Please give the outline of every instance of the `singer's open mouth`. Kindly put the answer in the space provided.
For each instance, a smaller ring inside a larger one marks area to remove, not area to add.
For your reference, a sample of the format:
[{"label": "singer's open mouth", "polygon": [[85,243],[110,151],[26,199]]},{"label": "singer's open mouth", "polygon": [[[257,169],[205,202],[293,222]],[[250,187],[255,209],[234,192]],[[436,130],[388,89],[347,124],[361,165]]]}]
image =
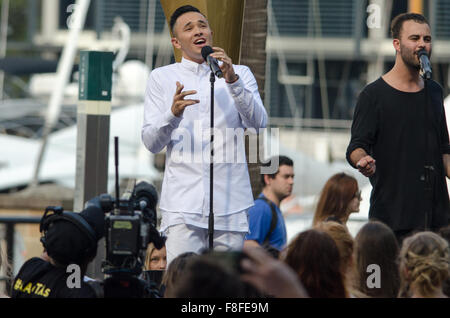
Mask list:
[{"label": "singer's open mouth", "polygon": [[202,38],[199,39],[198,38],[195,42],[194,40],[194,45],[198,46],[202,46],[206,44],[206,39]]}]

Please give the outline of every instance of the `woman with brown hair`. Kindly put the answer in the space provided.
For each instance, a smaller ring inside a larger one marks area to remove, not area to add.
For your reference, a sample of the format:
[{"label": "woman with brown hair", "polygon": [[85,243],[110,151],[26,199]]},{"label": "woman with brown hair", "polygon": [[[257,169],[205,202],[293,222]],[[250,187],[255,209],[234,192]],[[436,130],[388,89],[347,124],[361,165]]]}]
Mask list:
[{"label": "woman with brown hair", "polygon": [[338,222],[345,225],[351,213],[359,212],[359,206],[361,199],[361,192],[358,188],[357,180],[353,177],[344,173],[339,173],[334,175],[327,181],[322,190],[313,219],[313,226],[316,226],[320,222],[330,220]]},{"label": "woman with brown hair", "polygon": [[[356,297],[396,298],[399,289],[400,281],[398,269],[397,260],[399,249],[398,243],[393,231],[388,226],[381,222],[377,221],[369,221],[360,229],[355,238],[354,255],[354,270],[352,280],[352,288],[351,293]],[[372,272],[367,270],[374,264],[380,269],[380,285],[372,288],[368,285],[367,281]]]},{"label": "woman with brown hair", "polygon": [[335,242],[327,233],[315,229],[311,229],[303,232],[296,236],[293,241],[288,245],[286,257],[284,261],[296,272],[300,280],[310,297],[315,298],[346,298],[347,294],[344,283],[344,279],[340,267],[340,254]]}]

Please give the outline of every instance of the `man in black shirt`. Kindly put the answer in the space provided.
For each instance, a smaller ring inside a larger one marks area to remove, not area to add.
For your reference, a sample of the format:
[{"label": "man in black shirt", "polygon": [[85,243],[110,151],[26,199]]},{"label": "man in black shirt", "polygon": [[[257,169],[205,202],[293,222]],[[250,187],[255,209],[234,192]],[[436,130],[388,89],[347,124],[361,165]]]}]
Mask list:
[{"label": "man in black shirt", "polygon": [[366,86],[358,98],[351,130],[351,140],[347,150],[347,161],[370,179],[373,189],[371,193],[369,219],[378,219],[391,227],[400,241],[414,230],[435,230],[448,224],[450,216],[449,207],[449,198],[447,190],[445,176],[450,176],[450,148],[443,103],[442,87],[432,80],[425,82],[420,75],[420,64],[417,52],[424,48],[430,56],[431,50],[431,34],[429,24],[422,15],[410,13],[398,15],[392,22],[391,29],[396,56],[394,67],[376,81]]},{"label": "man in black shirt", "polygon": [[47,210],[41,222],[41,230],[44,234],[41,240],[44,246],[43,256],[31,258],[21,268],[12,285],[12,298],[95,298],[96,294],[94,288],[83,280],[88,264],[96,256],[97,243],[104,235],[104,213],[98,206],[91,206],[79,213],[67,212],[55,213],[47,217]]}]

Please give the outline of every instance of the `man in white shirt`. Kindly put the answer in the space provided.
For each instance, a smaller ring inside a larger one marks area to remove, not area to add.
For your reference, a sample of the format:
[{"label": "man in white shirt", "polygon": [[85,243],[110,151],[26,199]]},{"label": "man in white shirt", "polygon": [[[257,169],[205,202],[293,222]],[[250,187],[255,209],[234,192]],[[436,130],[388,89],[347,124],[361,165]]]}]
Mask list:
[{"label": "man in white shirt", "polygon": [[[154,69],[150,74],[145,99],[144,123],[142,130],[142,139],[146,147],[153,153],[157,153],[167,146],[165,170],[161,194],[160,207],[162,214],[161,231],[166,234],[167,264],[180,254],[186,252],[199,252],[208,247],[208,218],[210,207],[210,78],[211,70],[202,57],[201,50],[203,46],[212,46],[212,32],[205,16],[193,6],[182,6],[173,13],[170,24],[173,35],[172,44],[182,51],[182,62]],[[244,129],[249,128],[256,130],[266,127],[267,115],[261,100],[255,78],[248,67],[240,65],[234,65],[223,49],[213,46],[214,52],[210,55],[219,61],[224,77],[215,81],[213,210],[214,214],[214,249],[220,250],[241,249],[248,229],[247,211],[253,204],[253,199],[245,155]]]}]

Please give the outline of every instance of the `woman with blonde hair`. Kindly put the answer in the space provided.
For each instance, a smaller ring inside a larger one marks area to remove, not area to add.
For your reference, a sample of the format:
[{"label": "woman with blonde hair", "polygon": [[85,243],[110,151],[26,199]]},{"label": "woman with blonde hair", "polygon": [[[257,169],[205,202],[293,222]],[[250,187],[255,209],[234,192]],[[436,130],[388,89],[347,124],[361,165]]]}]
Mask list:
[{"label": "woman with blonde hair", "polygon": [[[0,275],[2,275],[5,277],[9,277],[11,274],[11,266],[9,262],[6,254],[2,248],[1,243],[0,246]],[[0,298],[9,298],[9,296],[7,294],[0,291]]]},{"label": "woman with blonde hair", "polygon": [[443,293],[443,284],[449,276],[449,246],[446,240],[435,233],[426,231],[417,233],[405,239],[402,246],[399,257],[400,263],[401,289],[398,297],[425,298],[444,298],[448,297]]},{"label": "woman with blonde hair", "polygon": [[157,249],[153,243],[149,243],[147,247],[145,261],[145,269],[148,270],[165,270],[167,265],[167,264],[166,248],[164,244],[161,249]]},{"label": "woman with blonde hair", "polygon": [[361,191],[359,190],[357,180],[353,177],[344,173],[339,173],[334,175],[327,181],[322,190],[313,219],[313,226],[316,226],[320,222],[328,220],[332,220],[345,225],[351,213],[359,212],[359,206],[361,199]]},{"label": "woman with blonde hair", "polygon": [[315,228],[324,232],[328,234],[335,242],[338,248],[340,257],[340,266],[341,272],[344,278],[344,282],[346,286],[349,286],[349,279],[351,275],[352,271],[352,266],[353,262],[352,259],[354,247],[354,240],[348,230],[346,226],[333,221],[328,221],[319,223]]}]

